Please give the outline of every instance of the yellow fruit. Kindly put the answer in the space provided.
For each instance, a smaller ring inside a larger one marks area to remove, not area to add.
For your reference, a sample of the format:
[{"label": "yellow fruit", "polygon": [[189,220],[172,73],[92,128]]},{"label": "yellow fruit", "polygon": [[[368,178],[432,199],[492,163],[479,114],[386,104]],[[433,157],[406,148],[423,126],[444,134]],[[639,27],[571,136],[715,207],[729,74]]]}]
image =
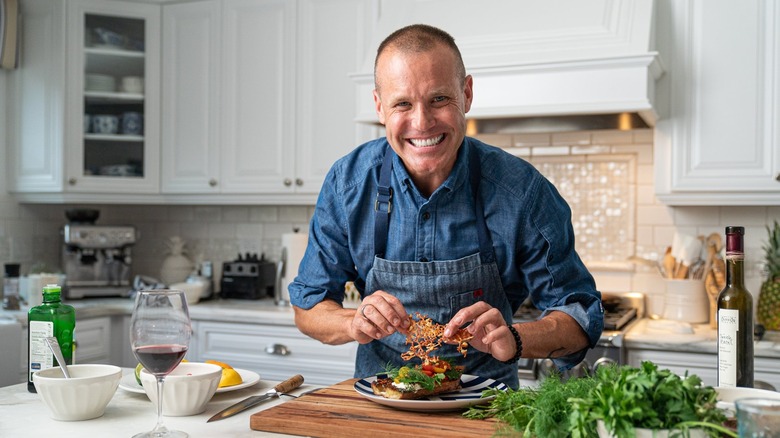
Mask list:
[{"label": "yellow fruit", "polygon": [[242,378],[238,372],[232,368],[223,368],[222,372],[222,376],[218,387],[224,387],[237,385],[243,382]]},{"label": "yellow fruit", "polygon": [[222,374],[220,382],[218,387],[224,387],[237,385],[243,382],[242,378],[238,372],[233,369],[233,367],[223,362],[218,361],[214,360],[206,360],[205,363],[215,364],[222,368]]},{"label": "yellow fruit", "polygon": [[143,368],[142,364],[140,363],[138,363],[135,369],[135,378],[138,384],[142,386],[142,384],[140,378],[140,373]]},{"label": "yellow fruit", "polygon": [[232,369],[232,366],[229,365],[223,362],[221,362],[214,360],[206,360],[205,363],[208,363],[217,365],[223,368],[224,369]]}]

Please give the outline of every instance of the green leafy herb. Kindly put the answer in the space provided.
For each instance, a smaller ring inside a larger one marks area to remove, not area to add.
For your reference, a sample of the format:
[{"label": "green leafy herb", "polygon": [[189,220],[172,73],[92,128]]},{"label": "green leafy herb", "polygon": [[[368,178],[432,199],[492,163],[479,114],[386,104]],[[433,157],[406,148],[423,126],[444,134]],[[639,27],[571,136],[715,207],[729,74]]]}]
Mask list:
[{"label": "green leafy herb", "polygon": [[[592,391],[597,382],[591,378],[570,379],[564,383],[558,374],[553,374],[542,381],[538,388],[523,387],[517,390],[510,389],[506,391],[494,389],[483,392],[483,397],[496,396],[489,405],[479,405],[471,407],[464,415],[469,418],[480,418],[495,417],[516,431],[522,432],[524,436],[549,437],[553,438],[570,436],[570,430],[568,422],[571,414],[571,405],[568,400],[574,398],[584,397]],[[596,436],[595,422],[589,430],[592,436]]]},{"label": "green leafy herb", "polygon": [[702,428],[715,437],[721,433],[736,437],[734,433],[722,426],[726,418],[724,413],[716,408],[717,392],[711,387],[703,386],[700,378],[695,375],[681,377],[667,369],[660,370],[653,362],[643,362],[639,368],[627,367],[599,367],[595,378],[597,384],[591,394],[571,399],[573,410],[570,420],[573,438],[590,437],[593,423],[599,420],[603,421],[606,429],[616,436],[633,437],[635,428],[680,430],[680,436],[687,436],[690,428]]},{"label": "green leafy herb", "polygon": [[494,389],[483,392],[483,397],[496,396],[489,404],[474,406],[463,414],[469,418],[497,417],[506,427],[497,434],[522,432],[524,437],[565,437],[584,438],[598,436],[596,428],[598,419],[603,421],[606,429],[617,437],[635,437],[635,428],[678,430],[677,436],[688,436],[689,429],[702,428],[713,436],[737,436],[734,432],[724,427],[725,414],[715,407],[718,393],[711,387],[702,386],[700,377],[694,375],[681,377],[668,370],[660,370],[652,362],[643,362],[639,368],[610,366],[600,367],[595,376],[570,379],[564,382],[557,374],[544,379],[537,388],[524,387],[517,390],[502,391]]}]

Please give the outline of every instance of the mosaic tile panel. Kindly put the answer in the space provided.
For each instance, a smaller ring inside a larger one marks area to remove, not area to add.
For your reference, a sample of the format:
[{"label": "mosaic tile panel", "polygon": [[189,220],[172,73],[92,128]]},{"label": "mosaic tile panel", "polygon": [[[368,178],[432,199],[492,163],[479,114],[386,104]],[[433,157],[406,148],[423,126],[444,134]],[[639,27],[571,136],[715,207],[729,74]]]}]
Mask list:
[{"label": "mosaic tile panel", "polygon": [[624,262],[632,254],[635,241],[636,184],[635,159],[631,156],[603,155],[605,156],[588,156],[583,160],[579,157],[558,156],[553,159],[535,158],[531,161],[556,187],[569,204],[572,211],[572,221],[576,239],[576,248],[581,258],[587,262]]}]

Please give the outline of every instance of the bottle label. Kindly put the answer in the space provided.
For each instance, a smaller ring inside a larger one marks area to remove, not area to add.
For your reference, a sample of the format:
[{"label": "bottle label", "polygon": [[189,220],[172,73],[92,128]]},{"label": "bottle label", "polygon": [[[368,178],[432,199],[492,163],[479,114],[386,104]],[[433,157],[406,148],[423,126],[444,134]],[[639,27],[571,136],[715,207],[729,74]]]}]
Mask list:
[{"label": "bottle label", "polygon": [[54,336],[54,323],[50,321],[29,321],[29,368],[28,381],[33,382],[32,376],[34,372],[54,366],[54,359],[51,351],[45,341],[46,337]]},{"label": "bottle label", "polygon": [[737,387],[737,359],[739,316],[739,310],[731,309],[718,309],[718,386],[725,387]]}]

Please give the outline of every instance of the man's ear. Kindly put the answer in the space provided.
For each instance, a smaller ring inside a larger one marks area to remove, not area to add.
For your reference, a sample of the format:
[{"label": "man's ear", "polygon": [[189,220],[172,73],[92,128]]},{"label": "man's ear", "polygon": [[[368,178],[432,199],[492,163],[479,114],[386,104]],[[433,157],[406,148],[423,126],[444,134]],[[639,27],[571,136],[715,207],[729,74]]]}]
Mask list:
[{"label": "man's ear", "polygon": [[464,82],[465,82],[464,94],[465,98],[464,107],[464,113],[468,113],[473,99],[473,79],[471,75],[467,75]]},{"label": "man's ear", "polygon": [[380,123],[383,125],[385,124],[385,119],[384,114],[382,109],[382,105],[381,98],[378,91],[375,88],[373,91],[373,97],[375,105],[375,110],[378,117]]}]

